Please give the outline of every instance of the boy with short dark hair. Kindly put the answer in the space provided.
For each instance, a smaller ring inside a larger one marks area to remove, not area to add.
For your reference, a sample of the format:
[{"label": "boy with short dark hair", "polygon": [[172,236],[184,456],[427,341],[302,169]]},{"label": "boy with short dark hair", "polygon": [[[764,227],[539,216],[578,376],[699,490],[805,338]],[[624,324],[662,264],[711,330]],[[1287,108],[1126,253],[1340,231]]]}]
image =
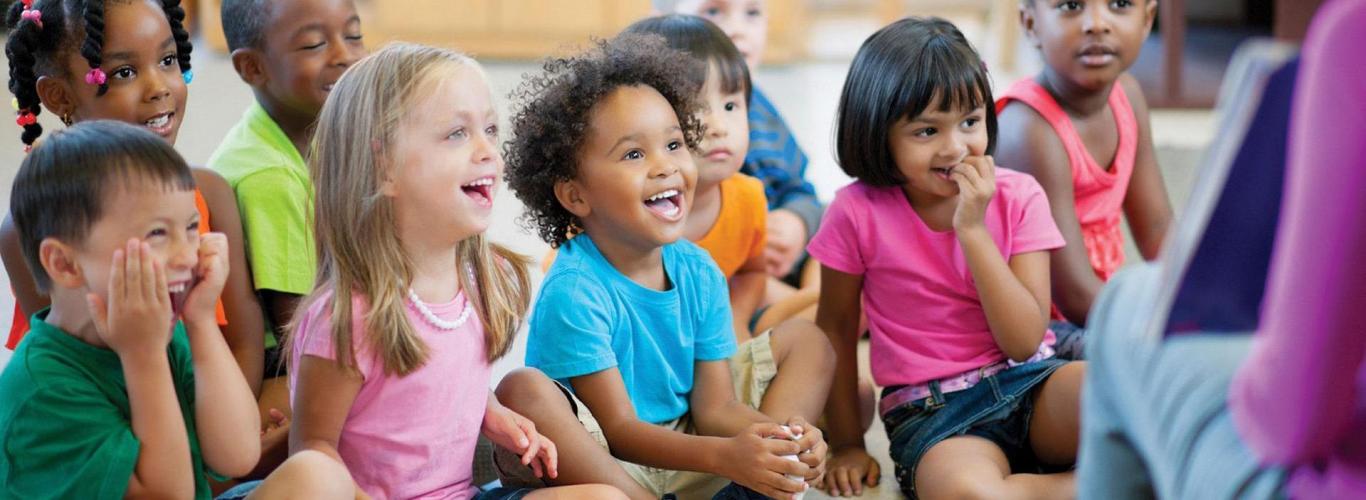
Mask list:
[{"label": "boy with short dark hair", "polygon": [[[332,86],[349,66],[365,55],[359,18],[353,0],[296,0],[288,2],[261,0],[225,0],[222,5],[222,21],[235,69],[242,80],[252,87],[256,102],[249,107],[209,160],[209,165],[223,175],[236,192],[255,285],[277,336],[289,322],[299,297],[311,291],[316,265],[313,237],[307,222],[311,209],[313,193],[305,160],[310,131]],[[268,366],[268,378],[276,374],[273,366]],[[274,339],[267,338],[268,349],[275,345]]]},{"label": "boy with short dark hair", "polygon": [[[214,308],[228,274],[227,241],[221,233],[198,234],[199,215],[194,202],[194,180],[187,165],[165,140],[142,128],[106,120],[81,123],[51,136],[25,159],[14,184],[10,207],[21,241],[23,254],[38,286],[51,296],[51,307],[33,315],[30,332],[0,376],[0,476],[0,497],[122,498],[129,497],[210,498],[209,475],[242,476],[257,462],[260,445],[254,398],[219,329]],[[256,488],[255,497],[283,497],[305,494],[344,499],[354,494],[345,468],[322,454],[291,460]]]}]

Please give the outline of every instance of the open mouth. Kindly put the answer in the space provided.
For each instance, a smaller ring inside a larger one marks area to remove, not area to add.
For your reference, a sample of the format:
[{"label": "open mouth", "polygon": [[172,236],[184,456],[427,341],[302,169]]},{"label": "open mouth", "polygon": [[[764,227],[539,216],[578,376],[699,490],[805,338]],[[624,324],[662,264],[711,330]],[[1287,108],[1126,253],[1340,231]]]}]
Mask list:
[{"label": "open mouth", "polygon": [[953,182],[952,175],[954,167],[933,167],[930,169],[932,174],[948,182]]},{"label": "open mouth", "polygon": [[144,121],[143,125],[147,128],[160,135],[165,136],[169,136],[175,112],[164,112]]},{"label": "open mouth", "polygon": [[178,318],[182,315],[184,306],[191,288],[192,280],[168,285],[168,289],[173,315]]},{"label": "open mouth", "polygon": [[646,207],[651,211],[664,220],[672,222],[681,219],[682,213],[682,204],[681,191],[674,189],[668,189],[652,196],[643,201]]},{"label": "open mouth", "polygon": [[491,176],[487,176],[461,186],[461,190],[468,196],[481,206],[491,206],[492,200],[492,192],[495,179]]}]

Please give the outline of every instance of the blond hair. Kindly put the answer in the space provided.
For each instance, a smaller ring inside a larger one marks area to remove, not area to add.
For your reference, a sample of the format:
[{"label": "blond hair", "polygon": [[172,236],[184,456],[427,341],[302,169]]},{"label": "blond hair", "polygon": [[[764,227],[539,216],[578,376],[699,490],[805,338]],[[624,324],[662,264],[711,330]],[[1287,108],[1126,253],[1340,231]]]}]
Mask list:
[{"label": "blond hair", "polygon": [[[385,373],[405,375],[424,365],[429,352],[407,316],[407,287],[413,277],[413,265],[400,244],[392,200],[379,191],[391,168],[398,168],[391,154],[401,119],[455,69],[466,68],[484,74],[474,59],[449,50],[410,44],[391,44],[350,67],[332,90],[320,114],[312,139],[309,172],[315,190],[314,227],[319,266],[315,290],[301,303],[288,330],[287,351],[292,353],[298,340],[297,324],[315,302],[327,300],[330,311],[331,333],[337,362],[345,368],[354,368],[352,317],[353,293],[363,297],[369,306],[364,318],[365,341],[383,363]],[[481,233],[459,242],[458,260],[474,270],[473,276],[460,271],[460,283],[484,328],[487,358],[492,362],[506,353],[528,307],[530,292],[526,258],[489,241]]]}]

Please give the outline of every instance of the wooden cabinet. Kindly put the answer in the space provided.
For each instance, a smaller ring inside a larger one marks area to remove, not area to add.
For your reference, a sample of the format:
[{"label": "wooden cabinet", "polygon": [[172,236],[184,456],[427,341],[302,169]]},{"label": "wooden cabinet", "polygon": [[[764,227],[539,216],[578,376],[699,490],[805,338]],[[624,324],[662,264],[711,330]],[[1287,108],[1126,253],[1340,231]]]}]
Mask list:
[{"label": "wooden cabinet", "polygon": [[[565,49],[584,46],[592,37],[608,38],[635,21],[650,14],[649,0],[357,0],[357,6],[362,16],[367,44],[376,49],[387,42],[400,40],[454,48],[480,58],[521,59],[538,59]],[[805,9],[800,0],[770,0],[770,42],[765,56],[768,62],[790,61],[804,54],[805,30]],[[213,48],[225,52],[226,44],[221,29],[220,0],[206,0],[199,3],[203,39]]]}]

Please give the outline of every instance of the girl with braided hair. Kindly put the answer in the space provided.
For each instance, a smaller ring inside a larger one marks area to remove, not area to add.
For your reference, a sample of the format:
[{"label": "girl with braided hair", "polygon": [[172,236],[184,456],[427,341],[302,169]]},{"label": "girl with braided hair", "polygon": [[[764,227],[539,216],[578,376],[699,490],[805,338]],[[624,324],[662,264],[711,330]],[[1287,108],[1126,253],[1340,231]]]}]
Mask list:
[{"label": "girl with braided hair", "polygon": [[[183,23],[185,15],[179,0],[16,0],[9,7],[5,20],[10,32],[5,48],[9,64],[9,86],[25,146],[35,147],[44,130],[37,117],[47,110],[67,125],[95,119],[109,119],[143,126],[174,145],[185,113],[188,83],[192,80],[190,61],[192,47]],[[252,289],[235,198],[226,181],[209,169],[194,168],[201,231],[225,232],[229,239],[230,275],[217,311],[227,342],[251,387],[258,397],[264,363],[264,324],[260,307]],[[17,233],[8,215],[0,229],[0,251],[16,297],[16,309],[7,347],[14,349],[28,329],[28,317],[49,306],[50,298],[38,291],[21,254]],[[282,444],[284,428],[281,414],[265,408],[265,421]]]}]

